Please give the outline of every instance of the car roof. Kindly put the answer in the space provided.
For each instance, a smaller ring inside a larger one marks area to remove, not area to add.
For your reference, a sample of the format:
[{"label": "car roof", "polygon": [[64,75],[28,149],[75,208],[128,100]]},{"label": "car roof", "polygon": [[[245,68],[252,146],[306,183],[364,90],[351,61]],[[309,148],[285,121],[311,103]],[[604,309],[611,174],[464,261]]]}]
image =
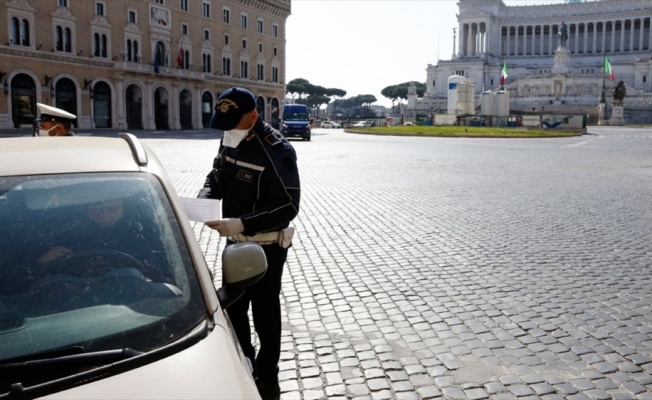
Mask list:
[{"label": "car roof", "polygon": [[59,173],[97,172],[117,172],[140,171],[142,166],[147,164],[147,156],[145,150],[138,140],[132,134],[127,137],[116,138],[100,137],[28,137],[6,138],[0,139],[0,176],[33,175]]}]

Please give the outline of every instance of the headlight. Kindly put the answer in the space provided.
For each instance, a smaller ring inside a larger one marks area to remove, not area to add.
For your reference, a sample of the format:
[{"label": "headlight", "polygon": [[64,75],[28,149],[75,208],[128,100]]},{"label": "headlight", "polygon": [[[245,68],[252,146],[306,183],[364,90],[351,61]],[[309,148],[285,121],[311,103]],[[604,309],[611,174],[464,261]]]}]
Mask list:
[{"label": "headlight", "polygon": [[282,126],[284,129],[287,129],[288,125],[285,123],[283,123]]}]

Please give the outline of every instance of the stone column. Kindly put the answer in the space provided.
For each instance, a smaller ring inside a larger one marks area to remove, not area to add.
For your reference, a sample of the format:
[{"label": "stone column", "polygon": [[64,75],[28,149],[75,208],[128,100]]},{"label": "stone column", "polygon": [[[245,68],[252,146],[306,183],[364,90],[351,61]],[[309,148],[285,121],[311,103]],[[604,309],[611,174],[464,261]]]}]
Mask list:
[{"label": "stone column", "polygon": [[512,55],[511,54],[511,26],[507,26],[506,37],[506,50],[505,54],[508,56]]},{"label": "stone column", "polygon": [[644,25],[645,19],[643,18],[641,19],[640,19],[639,38],[639,44],[637,50],[642,50],[644,45]]},{"label": "stone column", "polygon": [[607,25],[605,21],[602,21],[601,24],[602,28],[601,47],[601,53],[606,53],[606,47],[605,49],[606,43],[606,27]]},{"label": "stone column", "polygon": [[531,42],[531,55],[537,55],[538,46],[537,45],[538,41],[537,40],[537,29],[536,31],[537,26],[532,24],[531,29],[532,27]]},{"label": "stone column", "polygon": [[[192,107],[193,113],[193,129],[199,129],[203,128],[202,121],[202,87],[199,83],[195,85],[195,96]],[[269,116],[266,109],[265,117]]]},{"label": "stone column", "polygon": [[152,130],[156,128],[155,120],[154,105],[153,82],[151,78],[148,78],[144,86],[145,88],[142,94],[142,113],[144,114],[143,123],[144,129]]},{"label": "stone column", "polygon": [[516,27],[515,25],[515,42],[514,55],[518,56],[519,54],[519,28],[521,28],[517,25]]},{"label": "stone column", "polygon": [[597,47],[596,49],[597,39],[596,41],[597,35],[597,22],[594,22],[593,25],[592,45],[592,49],[591,49],[594,54],[597,53]]},{"label": "stone column", "polygon": [[115,106],[114,112],[116,119],[116,124],[113,128],[123,129],[127,129],[126,118],[125,92],[124,87],[124,80],[120,73],[120,76],[116,79],[115,84],[115,92],[114,96],[115,100],[114,102]]},{"label": "stone column", "polygon": [[633,51],[635,46],[634,38],[634,34],[635,24],[634,25],[635,20],[631,19],[629,20],[630,24],[629,47],[628,51]]},{"label": "stone column", "polygon": [[180,129],[180,89],[178,81],[176,81],[172,84],[172,88],[168,97],[168,121],[171,129]]},{"label": "stone column", "polygon": [[616,34],[615,36],[616,30],[616,21],[612,21],[611,25],[612,31],[611,29],[610,48],[610,52],[615,52],[615,42]]},{"label": "stone column", "polygon": [[[648,41],[648,48],[651,48],[652,46],[652,30],[651,28],[650,31]],[[652,29],[652,18],[651,20],[651,27]]]},{"label": "stone column", "polygon": [[619,51],[622,52],[624,51],[624,47],[626,32],[626,28],[625,30],[626,24],[626,20],[621,20],[621,22],[620,27],[621,25],[620,32],[620,44]]}]

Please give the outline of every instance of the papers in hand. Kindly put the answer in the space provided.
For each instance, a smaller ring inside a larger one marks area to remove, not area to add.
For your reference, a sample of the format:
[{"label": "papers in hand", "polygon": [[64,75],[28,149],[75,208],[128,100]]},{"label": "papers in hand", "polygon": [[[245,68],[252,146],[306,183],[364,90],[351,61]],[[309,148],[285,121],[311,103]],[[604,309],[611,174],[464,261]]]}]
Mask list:
[{"label": "papers in hand", "polygon": [[189,220],[204,223],[208,221],[213,221],[221,219],[221,201],[212,199],[200,199],[196,198],[180,197],[181,202],[185,210]]}]

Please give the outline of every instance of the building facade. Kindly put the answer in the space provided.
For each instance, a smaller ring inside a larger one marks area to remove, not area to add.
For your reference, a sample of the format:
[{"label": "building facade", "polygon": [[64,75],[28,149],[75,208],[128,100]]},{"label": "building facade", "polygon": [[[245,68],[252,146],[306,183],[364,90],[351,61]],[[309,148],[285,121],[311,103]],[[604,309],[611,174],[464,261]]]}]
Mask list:
[{"label": "building facade", "polygon": [[37,102],[53,105],[77,115],[76,127],[83,129],[200,129],[208,125],[216,97],[227,87],[240,86],[249,89],[257,96],[257,110],[266,121],[278,120],[285,92],[285,22],[291,11],[291,0],[135,0],[125,1],[103,0],[4,0],[0,6],[0,21],[5,21],[6,29],[0,29],[0,80],[4,93],[0,98],[0,129],[32,127]]},{"label": "building facade", "polygon": [[[423,109],[445,110],[449,77],[456,75],[466,77],[475,82],[475,93],[478,97],[484,90],[500,90],[500,79],[504,61],[509,71],[504,89],[510,92],[511,109],[518,111],[544,110],[546,111],[596,113],[604,80],[609,103],[613,88],[620,79],[626,84],[625,112],[632,119],[652,120],[652,0],[598,0],[549,5],[507,6],[500,0],[459,0],[458,27],[454,29],[453,38],[455,51],[450,60],[440,60],[437,64],[427,66],[427,91],[425,97],[419,100],[419,107]],[[611,81],[604,71],[605,57],[609,60],[615,72],[615,80]],[[561,55],[565,57],[560,65]]]}]

